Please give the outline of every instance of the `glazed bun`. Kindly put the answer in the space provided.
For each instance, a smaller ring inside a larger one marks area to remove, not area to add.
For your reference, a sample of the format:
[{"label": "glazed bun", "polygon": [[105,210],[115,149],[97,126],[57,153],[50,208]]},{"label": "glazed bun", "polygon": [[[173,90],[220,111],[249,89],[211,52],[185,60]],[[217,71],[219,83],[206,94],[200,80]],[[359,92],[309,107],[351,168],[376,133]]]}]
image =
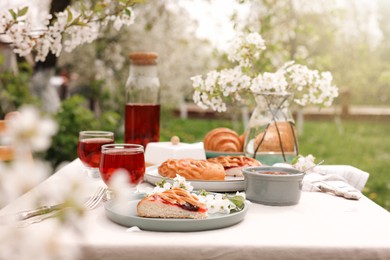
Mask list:
[{"label": "glazed bun", "polygon": [[185,159],[169,159],[161,164],[158,168],[158,172],[161,176],[169,178],[175,178],[177,173],[178,174],[183,177],[187,180],[224,180],[225,176],[225,172],[223,166],[220,164],[209,162],[205,160]]},{"label": "glazed bun", "polygon": [[230,129],[226,128],[216,128],[207,133],[204,139],[204,147],[206,151],[229,152],[242,152],[243,148],[243,143],[239,135],[234,131]]},{"label": "glazed bun", "polygon": [[258,152],[264,151],[281,152],[280,142],[283,146],[284,152],[294,152],[295,147],[294,138],[296,135],[294,128],[290,124],[289,122],[277,122],[277,126],[280,134],[281,142],[279,140],[278,133],[276,128],[275,123],[270,124],[264,138],[264,132],[260,133],[255,140],[255,144],[254,149],[261,143],[260,148],[259,146]]},{"label": "glazed bun", "polygon": [[242,172],[242,168],[250,166],[262,166],[262,164],[257,160],[256,159],[244,156],[218,156],[218,157],[206,159],[210,162],[218,163],[222,165],[224,167],[226,176],[242,177],[243,176]]}]

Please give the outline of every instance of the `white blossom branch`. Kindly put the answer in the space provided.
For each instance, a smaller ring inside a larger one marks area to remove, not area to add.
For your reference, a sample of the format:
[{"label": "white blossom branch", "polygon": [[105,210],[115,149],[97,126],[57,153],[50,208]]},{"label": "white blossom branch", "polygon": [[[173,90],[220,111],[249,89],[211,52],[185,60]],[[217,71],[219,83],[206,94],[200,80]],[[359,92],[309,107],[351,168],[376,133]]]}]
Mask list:
[{"label": "white blossom branch", "polygon": [[120,30],[123,25],[129,26],[134,23],[135,16],[132,9],[133,5],[143,1],[137,0],[123,0],[115,1],[101,0],[92,2],[88,7],[84,2],[79,2],[73,6],[68,6],[65,11],[57,13],[53,16],[49,15],[45,18],[42,28],[33,28],[33,27],[28,7],[15,10],[11,9],[0,12],[0,35],[6,35],[15,53],[21,56],[25,56],[33,52],[36,61],[44,61],[49,52],[59,56],[62,50],[69,52],[78,46],[85,43],[90,43],[99,37],[99,32],[111,24],[116,30]]}]

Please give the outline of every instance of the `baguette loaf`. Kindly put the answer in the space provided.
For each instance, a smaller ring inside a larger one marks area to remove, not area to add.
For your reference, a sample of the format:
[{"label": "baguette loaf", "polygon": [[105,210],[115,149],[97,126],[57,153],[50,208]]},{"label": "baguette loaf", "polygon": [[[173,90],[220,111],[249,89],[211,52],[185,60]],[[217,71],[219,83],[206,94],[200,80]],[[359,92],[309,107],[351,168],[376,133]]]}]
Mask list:
[{"label": "baguette loaf", "polygon": [[169,159],[162,163],[158,168],[158,172],[161,176],[169,178],[175,178],[177,173],[178,174],[183,177],[187,180],[224,180],[225,176],[225,172],[222,165],[204,160],[186,159]]}]

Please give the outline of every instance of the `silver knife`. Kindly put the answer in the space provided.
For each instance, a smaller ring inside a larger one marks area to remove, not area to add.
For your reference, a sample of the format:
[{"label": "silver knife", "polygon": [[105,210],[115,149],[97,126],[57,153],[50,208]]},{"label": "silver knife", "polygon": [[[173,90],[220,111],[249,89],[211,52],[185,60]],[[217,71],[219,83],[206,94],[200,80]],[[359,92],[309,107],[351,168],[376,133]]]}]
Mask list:
[{"label": "silver knife", "polygon": [[49,213],[54,212],[54,211],[63,209],[65,205],[65,203],[60,203],[62,204],[58,204],[49,206],[43,206],[35,209],[22,211],[20,212],[3,215],[0,216],[0,225],[6,225],[21,221],[23,221],[31,218],[37,216],[47,215]]},{"label": "silver knife", "polygon": [[35,209],[23,211],[16,214],[16,219],[19,220],[25,220],[30,218],[33,217],[46,214],[63,208],[65,204],[63,203],[54,205],[47,206],[43,206]]}]

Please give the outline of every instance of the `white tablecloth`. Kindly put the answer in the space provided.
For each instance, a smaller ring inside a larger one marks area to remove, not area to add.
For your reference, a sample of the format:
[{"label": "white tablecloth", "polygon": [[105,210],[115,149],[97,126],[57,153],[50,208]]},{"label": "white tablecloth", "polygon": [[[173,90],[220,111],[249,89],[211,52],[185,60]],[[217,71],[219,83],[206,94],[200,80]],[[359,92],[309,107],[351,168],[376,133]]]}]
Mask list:
[{"label": "white tablecloth", "polygon": [[[103,204],[97,209],[87,212],[87,224],[84,228],[86,236],[75,242],[81,246],[83,254],[81,259],[181,259],[185,258],[194,259],[341,259],[390,259],[390,213],[365,197],[357,201],[349,200],[328,194],[315,192],[303,192],[299,205],[284,207],[273,207],[252,203],[244,220],[236,225],[222,229],[197,232],[152,232],[148,231],[134,232],[126,232],[127,228],[116,224],[106,218]],[[80,160],[75,160],[34,189],[17,200],[0,210],[0,215],[7,214],[29,208],[28,200],[32,193],[49,185],[60,185],[62,179],[68,174],[82,174]],[[41,223],[32,225],[26,228],[33,230],[38,230],[53,220],[47,220]],[[91,184],[91,192],[102,182],[98,179],[84,178]]]}]

